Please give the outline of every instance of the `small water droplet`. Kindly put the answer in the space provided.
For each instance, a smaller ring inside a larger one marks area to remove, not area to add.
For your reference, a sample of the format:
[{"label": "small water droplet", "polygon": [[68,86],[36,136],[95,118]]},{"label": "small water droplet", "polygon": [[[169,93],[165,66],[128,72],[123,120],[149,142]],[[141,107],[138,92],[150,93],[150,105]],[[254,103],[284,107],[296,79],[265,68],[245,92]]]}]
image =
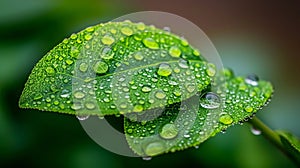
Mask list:
[{"label": "small water droplet", "polygon": [[96,72],[98,74],[102,74],[107,72],[108,70],[108,66],[105,62],[99,61],[94,65],[93,69],[95,73]]},{"label": "small water droplet", "polygon": [[150,92],[151,90],[151,88],[147,86],[144,86],[142,89],[143,92]]},{"label": "small water droplet", "polygon": [[83,72],[86,72],[88,68],[88,64],[86,63],[81,63],[79,66],[79,70]]},{"label": "small water droplet", "polygon": [[258,84],[259,79],[257,75],[253,74],[248,75],[245,79],[245,81],[248,85],[249,84],[253,86],[257,86]]},{"label": "small water droplet", "polygon": [[151,49],[158,49],[159,47],[158,43],[154,40],[153,39],[148,37],[148,38],[143,39],[143,44],[147,47]]},{"label": "small water droplet", "polygon": [[189,83],[191,84],[187,84],[186,87],[187,91],[191,93],[195,91],[196,87],[195,84]]},{"label": "small water droplet", "polygon": [[148,144],[144,150],[144,151],[147,156],[154,156],[159,154],[163,152],[164,152],[165,148],[163,142],[158,142],[158,141],[156,142],[152,142]]},{"label": "small water droplet", "polygon": [[121,27],[121,31],[124,35],[129,36],[133,34],[133,32],[131,28],[127,27],[123,27],[122,29]]},{"label": "small water droplet", "polygon": [[206,70],[207,75],[212,77],[213,76],[216,74],[216,69],[214,64],[210,63],[208,63],[208,66]]},{"label": "small water droplet", "polygon": [[159,99],[164,99],[166,96],[165,92],[160,90],[155,93],[155,97]]},{"label": "small water droplet", "polygon": [[253,107],[249,106],[247,106],[246,108],[245,106],[245,111],[250,113],[253,112]]},{"label": "small water droplet", "polygon": [[173,93],[174,95],[178,97],[179,96],[181,96],[181,91],[178,89],[176,89]]},{"label": "small water droplet", "polygon": [[137,52],[134,56],[135,59],[139,61],[143,59],[144,58],[142,54],[143,53]]},{"label": "small water droplet", "polygon": [[182,59],[179,59],[178,65],[182,68],[188,68],[188,64],[186,60]]},{"label": "small water droplet", "polygon": [[197,50],[195,49],[194,48],[193,53],[195,56],[199,56],[200,54],[201,53]]},{"label": "small water droplet", "polygon": [[43,96],[41,93],[37,93],[34,97],[34,100],[38,100],[44,97]]},{"label": "small water droplet", "polygon": [[203,94],[200,99],[200,105],[204,108],[210,109],[214,109],[219,107],[221,102],[219,96],[216,94],[212,92],[208,92],[204,94]]},{"label": "small water droplet", "polygon": [[47,66],[46,71],[49,75],[53,75],[55,72],[54,68],[50,67],[48,67]]},{"label": "small water droplet", "polygon": [[145,28],[145,24],[141,22],[140,21],[137,25],[137,29],[142,30],[146,29]]},{"label": "small water droplet", "polygon": [[169,50],[169,54],[173,57],[180,57],[181,53],[181,51],[178,47],[174,46],[172,46]]},{"label": "small water droplet", "polygon": [[254,127],[251,127],[251,130],[252,134],[256,135],[260,135],[261,134],[261,130],[258,129]]},{"label": "small water droplet", "polygon": [[101,40],[102,43],[106,45],[110,45],[114,43],[115,41],[115,40],[112,36],[108,35],[104,35]]},{"label": "small water droplet", "polygon": [[167,76],[171,75],[172,71],[172,70],[169,64],[163,63],[161,64],[160,64],[158,69],[157,74],[161,76]]},{"label": "small water droplet", "polygon": [[144,108],[143,107],[142,105],[135,105],[133,109],[133,112],[142,112]]},{"label": "small water droplet", "polygon": [[63,91],[62,89],[62,95],[61,93],[60,97],[65,98],[69,97],[70,96],[70,92],[68,90],[64,89]]},{"label": "small water droplet", "polygon": [[227,114],[223,114],[219,119],[219,123],[220,122],[226,125],[230,124],[234,121],[233,120],[231,116]]},{"label": "small water droplet", "polygon": [[83,121],[81,120],[85,120],[89,118],[89,115],[76,115],[77,119]]},{"label": "small water droplet", "polygon": [[168,123],[169,124],[165,124],[162,128],[159,134],[162,138],[167,139],[171,139],[175,138],[178,134],[178,130],[176,126],[174,124]]},{"label": "small water droplet", "polygon": [[69,59],[68,60],[67,58],[66,63],[69,65],[73,64],[73,61]]},{"label": "small water droplet", "polygon": [[89,40],[93,37],[92,36],[91,34],[87,34],[84,36],[85,40],[89,41],[87,40]]},{"label": "small water droplet", "polygon": [[112,59],[114,56],[114,52],[110,52],[112,51],[110,47],[104,47],[100,56],[101,58],[105,59],[109,60],[107,59]]}]

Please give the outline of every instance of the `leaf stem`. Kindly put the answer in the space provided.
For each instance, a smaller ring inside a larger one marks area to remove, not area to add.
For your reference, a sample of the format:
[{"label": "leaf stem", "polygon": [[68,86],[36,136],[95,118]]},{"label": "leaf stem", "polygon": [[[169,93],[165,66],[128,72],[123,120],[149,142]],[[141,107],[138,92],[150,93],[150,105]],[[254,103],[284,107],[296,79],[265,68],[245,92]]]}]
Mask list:
[{"label": "leaf stem", "polygon": [[293,155],[289,150],[285,148],[283,144],[279,135],[273,130],[266,125],[259,119],[257,117],[253,117],[253,119],[249,120],[249,123],[256,129],[260,130],[262,135],[268,140],[275,146],[280,150],[291,160],[297,165],[298,164]]}]

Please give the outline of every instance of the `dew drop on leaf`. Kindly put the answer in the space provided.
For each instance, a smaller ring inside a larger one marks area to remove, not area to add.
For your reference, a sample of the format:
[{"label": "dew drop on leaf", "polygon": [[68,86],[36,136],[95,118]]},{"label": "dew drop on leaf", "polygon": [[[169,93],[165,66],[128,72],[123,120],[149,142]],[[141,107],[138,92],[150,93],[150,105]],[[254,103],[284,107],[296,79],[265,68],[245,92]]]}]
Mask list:
[{"label": "dew drop on leaf", "polygon": [[86,72],[88,68],[88,64],[86,63],[81,63],[79,66],[79,70],[82,72]]},{"label": "dew drop on leaf", "polygon": [[164,125],[159,133],[160,136],[164,139],[171,139],[175,138],[178,134],[178,130],[176,126],[173,124],[169,123]]},{"label": "dew drop on leaf", "polygon": [[253,74],[248,75],[245,79],[245,82],[250,85],[255,86],[259,85],[258,84],[259,79],[257,75]]},{"label": "dew drop on leaf", "polygon": [[144,150],[145,154],[148,156],[154,156],[159,154],[163,152],[164,152],[165,148],[163,143],[160,141],[155,141],[157,142],[152,142],[147,145]]},{"label": "dew drop on leaf", "polygon": [[172,70],[169,64],[163,63],[161,64],[160,64],[158,69],[157,74],[161,76],[166,76],[164,77],[171,75],[172,71]]},{"label": "dew drop on leaf", "polygon": [[134,56],[135,59],[139,61],[143,59],[144,58],[142,54],[139,52],[137,52]]},{"label": "dew drop on leaf", "polygon": [[160,90],[155,93],[155,97],[158,99],[164,99],[166,96],[165,92]]},{"label": "dew drop on leaf", "polygon": [[200,104],[203,108],[210,109],[214,109],[219,107],[221,102],[220,103],[220,99],[218,95],[212,92],[208,92],[204,94],[203,94],[200,99]]},{"label": "dew drop on leaf", "polygon": [[102,74],[107,72],[108,70],[108,66],[105,62],[99,61],[94,65],[93,69],[95,73],[96,72],[98,74]]},{"label": "dew drop on leaf", "polygon": [[112,36],[108,35],[104,35],[101,40],[102,43],[106,45],[110,45],[114,43],[115,41],[115,40]]},{"label": "dew drop on leaf", "polygon": [[223,124],[227,125],[232,123],[233,121],[232,117],[230,115],[226,114],[222,115],[219,119],[219,123],[220,122]]},{"label": "dew drop on leaf", "polygon": [[261,134],[261,130],[258,129],[252,126],[251,129],[252,134],[256,135],[260,135]]},{"label": "dew drop on leaf", "polygon": [[129,27],[124,27],[120,29],[122,30],[121,31],[124,35],[129,36],[133,34],[132,28],[131,30]]},{"label": "dew drop on leaf", "polygon": [[77,115],[77,117],[76,115],[77,119],[82,121],[88,119],[89,117],[89,115]]},{"label": "dew drop on leaf", "polygon": [[143,41],[143,44],[147,47],[151,49],[158,49],[159,47],[158,43],[153,39],[149,37],[147,39],[146,37]]},{"label": "dew drop on leaf", "polygon": [[143,92],[150,92],[151,90],[151,88],[147,86],[144,86],[142,89]]},{"label": "dew drop on leaf", "polygon": [[212,77],[213,76],[217,73],[216,72],[215,65],[211,63],[208,63],[208,66],[206,70],[207,75]]},{"label": "dew drop on leaf", "polygon": [[48,67],[47,66],[46,71],[49,75],[51,75],[55,73],[55,71],[52,67]]},{"label": "dew drop on leaf", "polygon": [[251,111],[252,113],[253,109],[251,106],[247,106],[246,108],[245,106],[245,111],[250,113]]},{"label": "dew drop on leaf", "polygon": [[82,99],[85,95],[83,92],[79,91],[78,91],[74,93],[74,97],[78,99]]},{"label": "dew drop on leaf", "polygon": [[186,60],[182,59],[180,59],[178,63],[178,65],[182,68],[188,68],[188,64]]},{"label": "dew drop on leaf", "polygon": [[142,112],[144,108],[143,107],[142,105],[135,105],[133,109],[133,112]]},{"label": "dew drop on leaf", "polygon": [[180,57],[181,53],[181,51],[178,47],[174,46],[172,46],[169,50],[169,54],[173,57]]}]

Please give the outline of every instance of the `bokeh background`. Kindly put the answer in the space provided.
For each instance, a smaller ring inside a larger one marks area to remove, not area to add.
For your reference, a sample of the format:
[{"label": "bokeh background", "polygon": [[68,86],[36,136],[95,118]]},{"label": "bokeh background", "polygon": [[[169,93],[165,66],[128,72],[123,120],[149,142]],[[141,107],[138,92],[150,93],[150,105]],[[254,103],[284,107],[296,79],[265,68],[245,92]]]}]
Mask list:
[{"label": "bokeh background", "polygon": [[129,158],[117,155],[103,149],[90,139],[82,128],[79,122],[74,116],[62,115],[34,110],[24,110],[18,108],[18,100],[28,76],[35,63],[48,51],[73,32],[76,32],[88,26],[107,21],[128,13],[146,10],[155,10],[173,13],[184,17],[198,25],[210,38],[219,52],[225,67],[231,67],[239,76],[251,73],[257,74],[260,78],[272,81],[275,87],[274,97],[269,106],[258,113],[259,117],[273,129],[288,129],[300,138],[299,110],[300,80],[300,58],[299,54],[300,42],[300,0],[281,1],[241,0],[222,1],[212,0],[153,0],[149,1],[131,0],[87,0],[83,1],[71,0],[0,0],[0,167],[71,167],[75,168],[124,167],[234,167],[250,168],[297,167],[262,137],[251,134],[249,126],[246,124],[228,129],[225,134],[220,134],[208,140],[197,149],[191,149],[154,158],[150,161],[145,161],[140,158]]}]

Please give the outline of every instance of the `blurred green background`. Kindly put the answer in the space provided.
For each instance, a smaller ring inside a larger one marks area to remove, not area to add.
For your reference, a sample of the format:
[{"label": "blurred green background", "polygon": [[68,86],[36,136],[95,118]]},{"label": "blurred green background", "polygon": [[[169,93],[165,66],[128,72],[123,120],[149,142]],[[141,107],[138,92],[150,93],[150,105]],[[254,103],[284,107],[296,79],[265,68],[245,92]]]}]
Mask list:
[{"label": "blurred green background", "polygon": [[227,1],[207,0],[175,0],[171,1],[157,0],[146,1],[130,0],[87,0],[83,1],[69,0],[0,0],[0,162],[0,167],[85,167],[89,168],[110,167],[229,167],[257,168],[282,167],[296,167],[289,160],[262,137],[252,135],[247,124],[235,126],[200,145],[199,149],[191,149],[154,158],[150,161],[144,161],[140,158],[130,158],[120,156],[105,150],[90,139],[74,116],[62,115],[34,110],[19,109],[17,103],[28,76],[35,63],[48,51],[73,32],[76,32],[88,26],[107,21],[128,13],[145,10],[156,10],[174,13],[188,19],[196,24],[207,33],[219,52],[225,66],[230,67],[240,75],[244,75],[248,73],[256,73],[260,78],[272,81],[275,87],[274,97],[269,106],[258,113],[259,117],[273,129],[287,129],[300,137],[299,122],[300,115],[298,106],[300,91],[299,85],[300,79],[299,71],[300,25],[300,4],[298,0],[292,0],[283,2],[251,0],[240,1],[236,0]]}]

